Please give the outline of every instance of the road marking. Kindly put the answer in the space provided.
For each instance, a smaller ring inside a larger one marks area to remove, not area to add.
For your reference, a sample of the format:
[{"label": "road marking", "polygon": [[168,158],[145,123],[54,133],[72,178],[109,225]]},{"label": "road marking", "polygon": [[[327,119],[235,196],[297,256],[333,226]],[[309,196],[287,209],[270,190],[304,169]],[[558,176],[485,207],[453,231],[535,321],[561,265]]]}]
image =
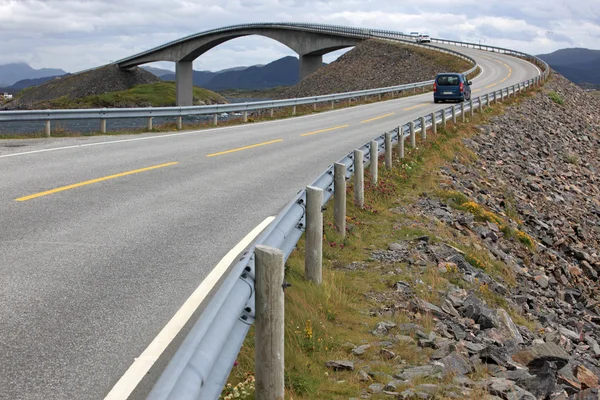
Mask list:
[{"label": "road marking", "polygon": [[321,130],[311,132],[302,134],[299,136],[307,136],[316,134],[330,131],[334,130],[341,129],[349,127],[349,125],[340,125],[342,126],[338,126]]},{"label": "road marking", "polygon": [[211,157],[228,154],[231,153],[245,150],[271,144],[281,142],[284,140],[282,139],[276,139],[278,140],[267,141],[269,142],[264,142],[247,146],[216,153],[208,154],[207,157]]},{"label": "road marking", "polygon": [[425,106],[429,105],[431,103],[424,103],[422,104],[410,107],[404,109],[404,111],[408,111],[411,110]]},{"label": "road marking", "polygon": [[254,241],[254,239],[276,218],[272,216],[267,218],[255,228],[224,256],[186,301],[148,346],[132,364],[107,395],[104,400],[126,400],[164,351],[182,329],[210,292],[243,250]]},{"label": "road marking", "polygon": [[494,84],[491,84],[485,87],[487,89],[497,85],[497,83],[492,83]]},{"label": "road marking", "polygon": [[163,164],[134,170],[107,176],[86,181],[61,187],[38,193],[22,197],[15,200],[17,201],[25,201],[44,196],[68,190],[104,181],[130,175],[148,171],[178,164],[178,162],[171,162]]},{"label": "road marking", "polygon": [[480,91],[481,91],[481,89],[477,89],[472,91],[474,93]]},{"label": "road marking", "polygon": [[365,123],[377,120],[388,117],[395,114],[395,112],[393,112],[373,118],[361,121],[360,123]]}]

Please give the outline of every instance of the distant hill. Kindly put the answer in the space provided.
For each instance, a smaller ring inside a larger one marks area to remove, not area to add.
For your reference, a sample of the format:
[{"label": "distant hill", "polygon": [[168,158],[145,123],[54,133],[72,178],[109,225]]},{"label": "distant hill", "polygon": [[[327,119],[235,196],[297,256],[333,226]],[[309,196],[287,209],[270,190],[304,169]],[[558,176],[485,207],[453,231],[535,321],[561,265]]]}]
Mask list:
[{"label": "distant hill", "polygon": [[[290,55],[265,65],[258,65],[247,67],[242,66],[230,68],[214,72],[212,71],[193,71],[193,84],[211,90],[227,90],[231,89],[248,90],[256,90],[272,88],[280,86],[292,86],[299,82],[298,59]],[[161,79],[167,81],[174,81],[176,77],[175,73],[160,76]]]},{"label": "distant hill", "polygon": [[164,69],[153,67],[146,66],[142,66],[141,68],[151,73],[160,78],[161,78],[165,75],[173,74],[173,71],[171,70]]},{"label": "distant hill", "polygon": [[298,59],[292,56],[288,56],[272,62],[263,66],[255,66],[240,70],[235,70],[218,73],[204,85],[207,89],[214,90],[239,89],[249,90],[264,89],[279,86],[293,86],[299,82],[299,76]]},{"label": "distant hill", "polygon": [[545,61],[555,70],[576,84],[583,84],[600,85],[600,74],[597,73],[600,71],[600,50],[593,50],[582,48],[568,48],[559,50],[549,54],[544,54],[537,56]]},{"label": "distant hill", "polygon": [[10,64],[0,65],[0,78],[1,86],[12,86],[17,82],[26,79],[33,79],[56,76],[61,76],[67,74],[64,70],[60,69],[47,68],[35,69],[24,63],[12,63]]},{"label": "distant hill", "polygon": [[67,74],[65,75],[53,76],[49,76],[40,78],[32,79],[28,79],[20,80],[8,88],[14,92],[17,92],[23,89],[33,86],[39,85],[43,83],[47,82],[56,78],[63,77],[71,74]]}]

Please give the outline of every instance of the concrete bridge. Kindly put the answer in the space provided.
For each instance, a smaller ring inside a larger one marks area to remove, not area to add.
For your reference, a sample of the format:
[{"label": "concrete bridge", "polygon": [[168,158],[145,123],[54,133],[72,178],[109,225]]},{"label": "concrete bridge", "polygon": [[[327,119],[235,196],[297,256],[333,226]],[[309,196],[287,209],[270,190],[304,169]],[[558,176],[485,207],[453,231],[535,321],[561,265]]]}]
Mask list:
[{"label": "concrete bridge", "polygon": [[299,55],[299,61],[300,79],[304,79],[322,66],[323,55],[336,50],[353,46],[371,35],[368,30],[327,25],[303,24],[262,23],[254,24],[237,25],[194,34],[115,62],[121,68],[128,68],[152,62],[163,61],[171,61],[176,63],[176,97],[178,106],[193,106],[193,71],[192,64],[194,60],[209,50],[225,42],[236,38],[253,35],[268,37],[285,45],[294,51]]}]

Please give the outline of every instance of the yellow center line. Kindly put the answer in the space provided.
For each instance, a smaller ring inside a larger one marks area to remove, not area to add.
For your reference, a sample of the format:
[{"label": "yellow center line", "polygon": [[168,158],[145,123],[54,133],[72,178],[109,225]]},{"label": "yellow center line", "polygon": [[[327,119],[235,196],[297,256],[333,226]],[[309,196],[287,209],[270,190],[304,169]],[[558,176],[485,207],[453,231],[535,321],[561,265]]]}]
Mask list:
[{"label": "yellow center line", "polygon": [[90,180],[57,188],[50,190],[26,196],[16,199],[16,201],[25,201],[36,198],[60,192],[104,181],[130,175],[161,168],[178,164],[178,162],[171,162],[163,164],[140,169],[138,169],[121,173],[103,177]]},{"label": "yellow center line", "polygon": [[393,113],[390,113],[373,118],[361,121],[360,123],[365,123],[373,121],[384,118],[388,117],[395,114],[395,112],[391,112]]},{"label": "yellow center line", "polygon": [[299,135],[302,136],[307,136],[316,134],[330,131],[334,130],[341,129],[349,127],[349,125],[340,125],[342,126],[338,126],[321,130],[306,133]]},{"label": "yellow center line", "polygon": [[430,103],[422,103],[424,104],[420,104],[415,106],[409,107],[404,109],[404,111],[408,111],[411,110],[425,106],[426,106]]},{"label": "yellow center line", "polygon": [[472,91],[474,93],[480,91],[481,91],[481,89],[477,89]]},{"label": "yellow center line", "polygon": [[494,84],[491,84],[485,87],[487,89],[497,85],[497,83],[492,83]]},{"label": "yellow center line", "polygon": [[282,139],[279,139],[266,142],[251,145],[239,148],[229,150],[221,152],[209,154],[208,153],[207,157],[211,157],[228,154],[231,153],[249,149],[271,144],[281,142],[284,140]]}]

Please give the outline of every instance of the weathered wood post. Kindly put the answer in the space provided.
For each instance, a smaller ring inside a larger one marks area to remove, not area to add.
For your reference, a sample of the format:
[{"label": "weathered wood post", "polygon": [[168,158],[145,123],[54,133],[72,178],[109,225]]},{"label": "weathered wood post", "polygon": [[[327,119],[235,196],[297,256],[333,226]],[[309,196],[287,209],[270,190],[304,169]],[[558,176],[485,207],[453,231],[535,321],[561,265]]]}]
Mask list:
[{"label": "weathered wood post", "polygon": [[341,163],[334,163],[334,219],[335,225],[339,233],[344,237],[346,233],[346,165]]},{"label": "weathered wood post", "polygon": [[356,205],[361,208],[364,206],[364,167],[363,160],[364,156],[362,151],[357,148],[354,152],[354,196]]},{"label": "weathered wood post", "polygon": [[305,279],[310,280],[317,284],[321,284],[322,280],[322,272],[323,218],[322,206],[323,202],[323,190],[317,187],[307,186],[306,191],[306,233],[305,266]]},{"label": "weathered wood post", "polygon": [[256,262],[255,294],[256,313],[255,330],[255,395],[257,399],[269,399],[284,400],[284,294],[283,290],[284,274],[284,254],[281,250],[262,245],[257,245],[255,251]]}]

